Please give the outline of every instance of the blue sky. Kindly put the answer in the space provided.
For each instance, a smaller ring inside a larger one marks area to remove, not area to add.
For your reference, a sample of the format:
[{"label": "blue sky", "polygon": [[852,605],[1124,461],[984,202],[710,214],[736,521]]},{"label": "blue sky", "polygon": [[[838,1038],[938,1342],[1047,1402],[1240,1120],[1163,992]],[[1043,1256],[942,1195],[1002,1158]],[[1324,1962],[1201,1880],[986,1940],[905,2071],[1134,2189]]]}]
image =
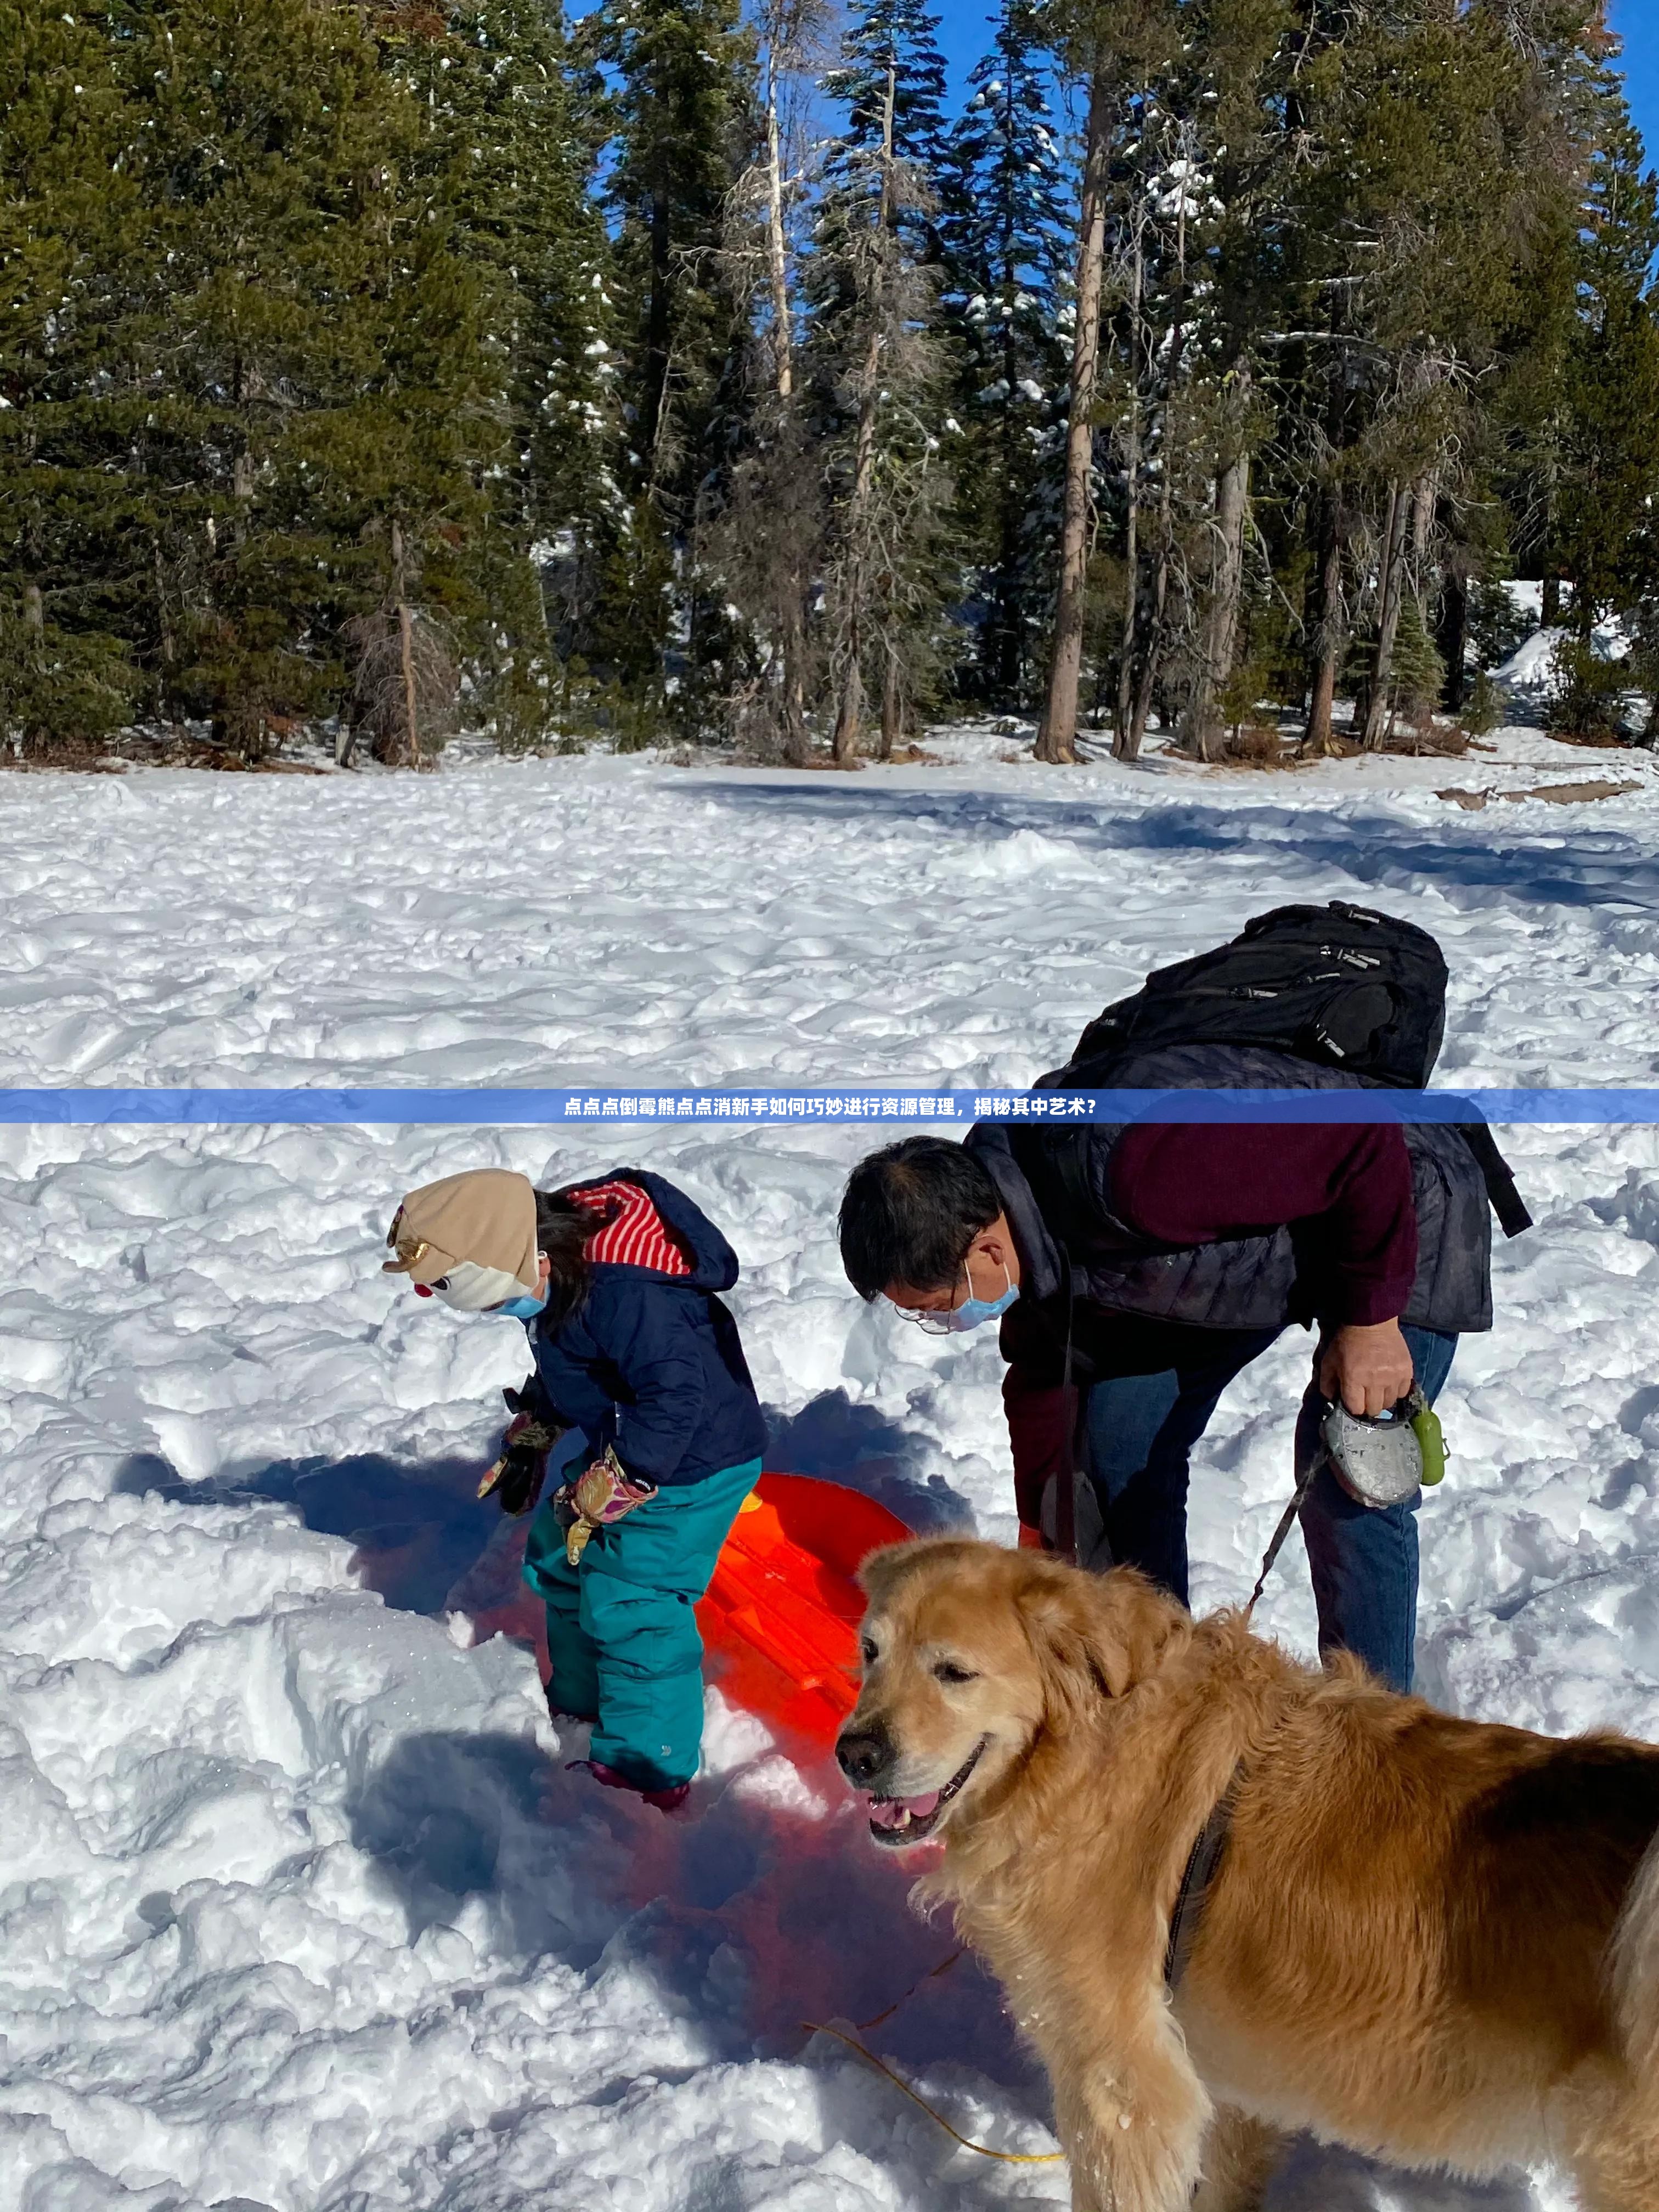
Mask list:
[{"label": "blue sky", "polygon": [[1650,161],[1659,166],[1659,9],[1653,0],[1613,0],[1609,12],[1612,26],[1625,40],[1625,64],[1632,105],[1638,125],[1642,130]]}]

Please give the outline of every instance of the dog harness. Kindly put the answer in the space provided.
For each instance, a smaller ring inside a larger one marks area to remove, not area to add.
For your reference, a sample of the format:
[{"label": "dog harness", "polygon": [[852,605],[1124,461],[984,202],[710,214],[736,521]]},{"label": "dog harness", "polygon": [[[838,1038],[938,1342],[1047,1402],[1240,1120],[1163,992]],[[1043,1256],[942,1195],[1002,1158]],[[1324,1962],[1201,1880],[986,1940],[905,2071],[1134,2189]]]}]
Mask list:
[{"label": "dog harness", "polygon": [[1165,1986],[1173,1996],[1184,1976],[1200,1926],[1206,1902],[1229,1839],[1235,1798],[1244,1764],[1241,1760],[1200,1831],[1188,1857],[1170,1917],[1164,1972]]}]

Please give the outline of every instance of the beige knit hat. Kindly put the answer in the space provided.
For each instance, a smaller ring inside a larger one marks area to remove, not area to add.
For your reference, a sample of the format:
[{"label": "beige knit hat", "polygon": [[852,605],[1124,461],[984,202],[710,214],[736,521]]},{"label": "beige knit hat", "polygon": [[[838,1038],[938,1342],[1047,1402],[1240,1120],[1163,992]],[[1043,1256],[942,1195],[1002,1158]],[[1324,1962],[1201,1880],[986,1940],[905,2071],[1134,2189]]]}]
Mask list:
[{"label": "beige knit hat", "polygon": [[476,1313],[538,1289],[539,1270],[534,1189],[527,1177],[510,1170],[484,1170],[462,1173],[410,1191],[398,1207],[386,1240],[397,1256],[384,1264],[383,1272],[403,1273],[457,1310]]}]

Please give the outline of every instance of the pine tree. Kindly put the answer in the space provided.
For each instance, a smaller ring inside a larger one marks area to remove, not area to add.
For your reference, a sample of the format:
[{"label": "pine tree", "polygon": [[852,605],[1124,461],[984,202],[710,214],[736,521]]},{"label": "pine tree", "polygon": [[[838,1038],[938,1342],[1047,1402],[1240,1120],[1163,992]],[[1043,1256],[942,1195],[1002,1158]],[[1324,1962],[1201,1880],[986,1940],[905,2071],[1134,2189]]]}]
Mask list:
[{"label": "pine tree", "polygon": [[117,73],[107,20],[99,8],[74,19],[41,0],[0,0],[0,165],[8,182],[0,201],[0,738],[20,751],[94,741],[127,719],[143,684],[132,640],[143,630],[152,585],[149,532],[155,519],[142,489],[132,486],[125,463],[146,410],[121,359],[120,334],[146,274],[128,154],[139,121]]},{"label": "pine tree", "polygon": [[825,504],[808,387],[800,352],[803,264],[810,238],[810,198],[816,178],[817,81],[812,75],[828,14],[826,0],[762,0],[754,13],[761,42],[761,99],[764,139],[729,203],[728,257],[734,280],[746,298],[754,340],[749,362],[749,406],[742,448],[733,457],[717,508],[700,538],[700,554],[741,627],[747,663],[722,703],[726,722],[748,753],[800,766],[810,758],[809,705],[818,674],[811,607],[824,548]]},{"label": "pine tree", "polygon": [[951,586],[939,544],[951,484],[940,455],[945,368],[937,338],[937,195],[931,164],[937,145],[939,59],[930,19],[908,0],[866,0],[844,40],[845,62],[824,83],[850,104],[849,129],[830,149],[814,236],[806,354],[832,492],[824,615],[836,702],[832,754],[843,765],[857,754],[868,700],[879,696],[882,757],[889,756],[913,703],[935,682],[941,654],[940,616]]},{"label": "pine tree", "polygon": [[936,39],[939,16],[927,13],[921,0],[852,0],[839,64],[823,74],[823,90],[847,109],[847,125],[827,148],[823,169],[825,192],[844,204],[879,199],[882,150],[907,172],[890,218],[913,260],[926,264],[939,260],[939,180],[946,163],[948,135],[943,112],[946,70]]},{"label": "pine tree", "polygon": [[137,173],[166,276],[133,332],[136,355],[160,398],[146,473],[188,486],[161,546],[179,609],[179,663],[172,690],[183,708],[210,715],[222,738],[255,751],[286,721],[339,703],[349,684],[382,745],[416,762],[454,709],[453,624],[477,620],[482,477],[503,453],[506,366],[489,342],[493,279],[464,249],[453,215],[422,164],[422,116],[358,16],[296,0],[197,0],[135,16],[134,82],[155,86]]},{"label": "pine tree", "polygon": [[605,203],[613,227],[619,398],[624,420],[617,474],[624,495],[595,543],[595,605],[587,627],[592,655],[640,683],[661,675],[671,633],[676,627],[692,672],[706,646],[699,622],[710,612],[696,589],[696,531],[739,440],[745,404],[748,333],[739,289],[729,281],[724,255],[727,203],[759,140],[752,36],[741,22],[737,0],[606,0],[578,27],[580,46],[615,76],[606,111]]},{"label": "pine tree", "polygon": [[[1121,198],[1114,173],[1115,156],[1123,149],[1125,118],[1142,110],[1151,87],[1168,72],[1179,44],[1175,0],[1076,0],[1055,11],[1055,27],[1067,69],[1089,88],[1076,226],[1074,301],[1055,597],[1044,701],[1035,749],[1037,758],[1055,764],[1074,762],[1090,592],[1090,528],[1097,453],[1109,240]],[[1139,460],[1131,459],[1130,485],[1139,483]],[[1133,591],[1136,562],[1126,564]]]},{"label": "pine tree", "polygon": [[1505,329],[1515,316],[1540,167],[1523,52],[1494,10],[1446,11],[1431,0],[1382,15],[1322,18],[1320,51],[1300,80],[1298,125],[1319,156],[1303,163],[1293,197],[1294,324],[1305,336],[1286,354],[1285,370],[1304,379],[1293,408],[1310,482],[1309,750],[1331,745],[1332,709],[1348,635],[1357,617],[1366,642],[1358,726],[1368,746],[1386,741],[1396,706],[1395,657],[1409,599],[1412,630],[1430,629],[1449,520],[1470,499],[1466,460],[1474,449],[1469,394],[1497,369]]},{"label": "pine tree", "polygon": [[1566,422],[1551,550],[1573,587],[1572,626],[1585,648],[1598,620],[1632,610],[1645,595],[1652,513],[1659,494],[1659,323],[1650,278],[1659,248],[1659,180],[1649,171],[1620,81],[1604,59],[1588,70],[1583,106],[1590,159],[1574,255],[1576,312],[1566,349],[1562,392]]},{"label": "pine tree", "polygon": [[483,694],[478,706],[504,741],[521,743],[544,735],[556,719],[562,690],[538,570],[566,574],[621,502],[613,471],[618,426],[611,358],[616,335],[608,238],[587,185],[592,155],[583,98],[573,82],[562,18],[554,0],[472,0],[450,12],[441,36],[419,19],[386,17],[380,33],[389,65],[417,99],[422,132],[411,173],[436,198],[471,258],[489,278],[486,344],[507,368],[507,445],[489,485],[488,527],[478,535],[478,584],[490,616],[477,636]]},{"label": "pine tree", "polygon": [[958,492],[952,521],[978,572],[973,591],[978,607],[962,681],[970,694],[999,704],[1020,705],[1031,695],[1036,650],[1053,600],[1052,549],[1059,495],[1058,464],[1065,406],[1067,352],[1060,325],[1069,289],[1069,179],[1050,100],[1050,70],[1033,0],[1004,0],[993,48],[971,71],[968,103],[951,135],[941,178],[939,228],[945,276],[943,333],[953,353],[953,417],[961,426],[951,449]]}]

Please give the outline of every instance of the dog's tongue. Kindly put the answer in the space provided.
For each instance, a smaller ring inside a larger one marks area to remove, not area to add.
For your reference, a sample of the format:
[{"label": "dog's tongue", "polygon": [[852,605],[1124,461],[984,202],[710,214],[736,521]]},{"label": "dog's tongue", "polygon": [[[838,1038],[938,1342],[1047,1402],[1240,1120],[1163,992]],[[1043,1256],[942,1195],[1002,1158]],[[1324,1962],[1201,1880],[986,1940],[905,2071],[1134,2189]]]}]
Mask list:
[{"label": "dog's tongue", "polygon": [[872,1798],[869,1802],[869,1818],[873,1826],[883,1828],[896,1828],[902,1825],[907,1814],[914,1820],[925,1820],[936,1811],[942,1792],[934,1790],[918,1796],[908,1798]]}]

